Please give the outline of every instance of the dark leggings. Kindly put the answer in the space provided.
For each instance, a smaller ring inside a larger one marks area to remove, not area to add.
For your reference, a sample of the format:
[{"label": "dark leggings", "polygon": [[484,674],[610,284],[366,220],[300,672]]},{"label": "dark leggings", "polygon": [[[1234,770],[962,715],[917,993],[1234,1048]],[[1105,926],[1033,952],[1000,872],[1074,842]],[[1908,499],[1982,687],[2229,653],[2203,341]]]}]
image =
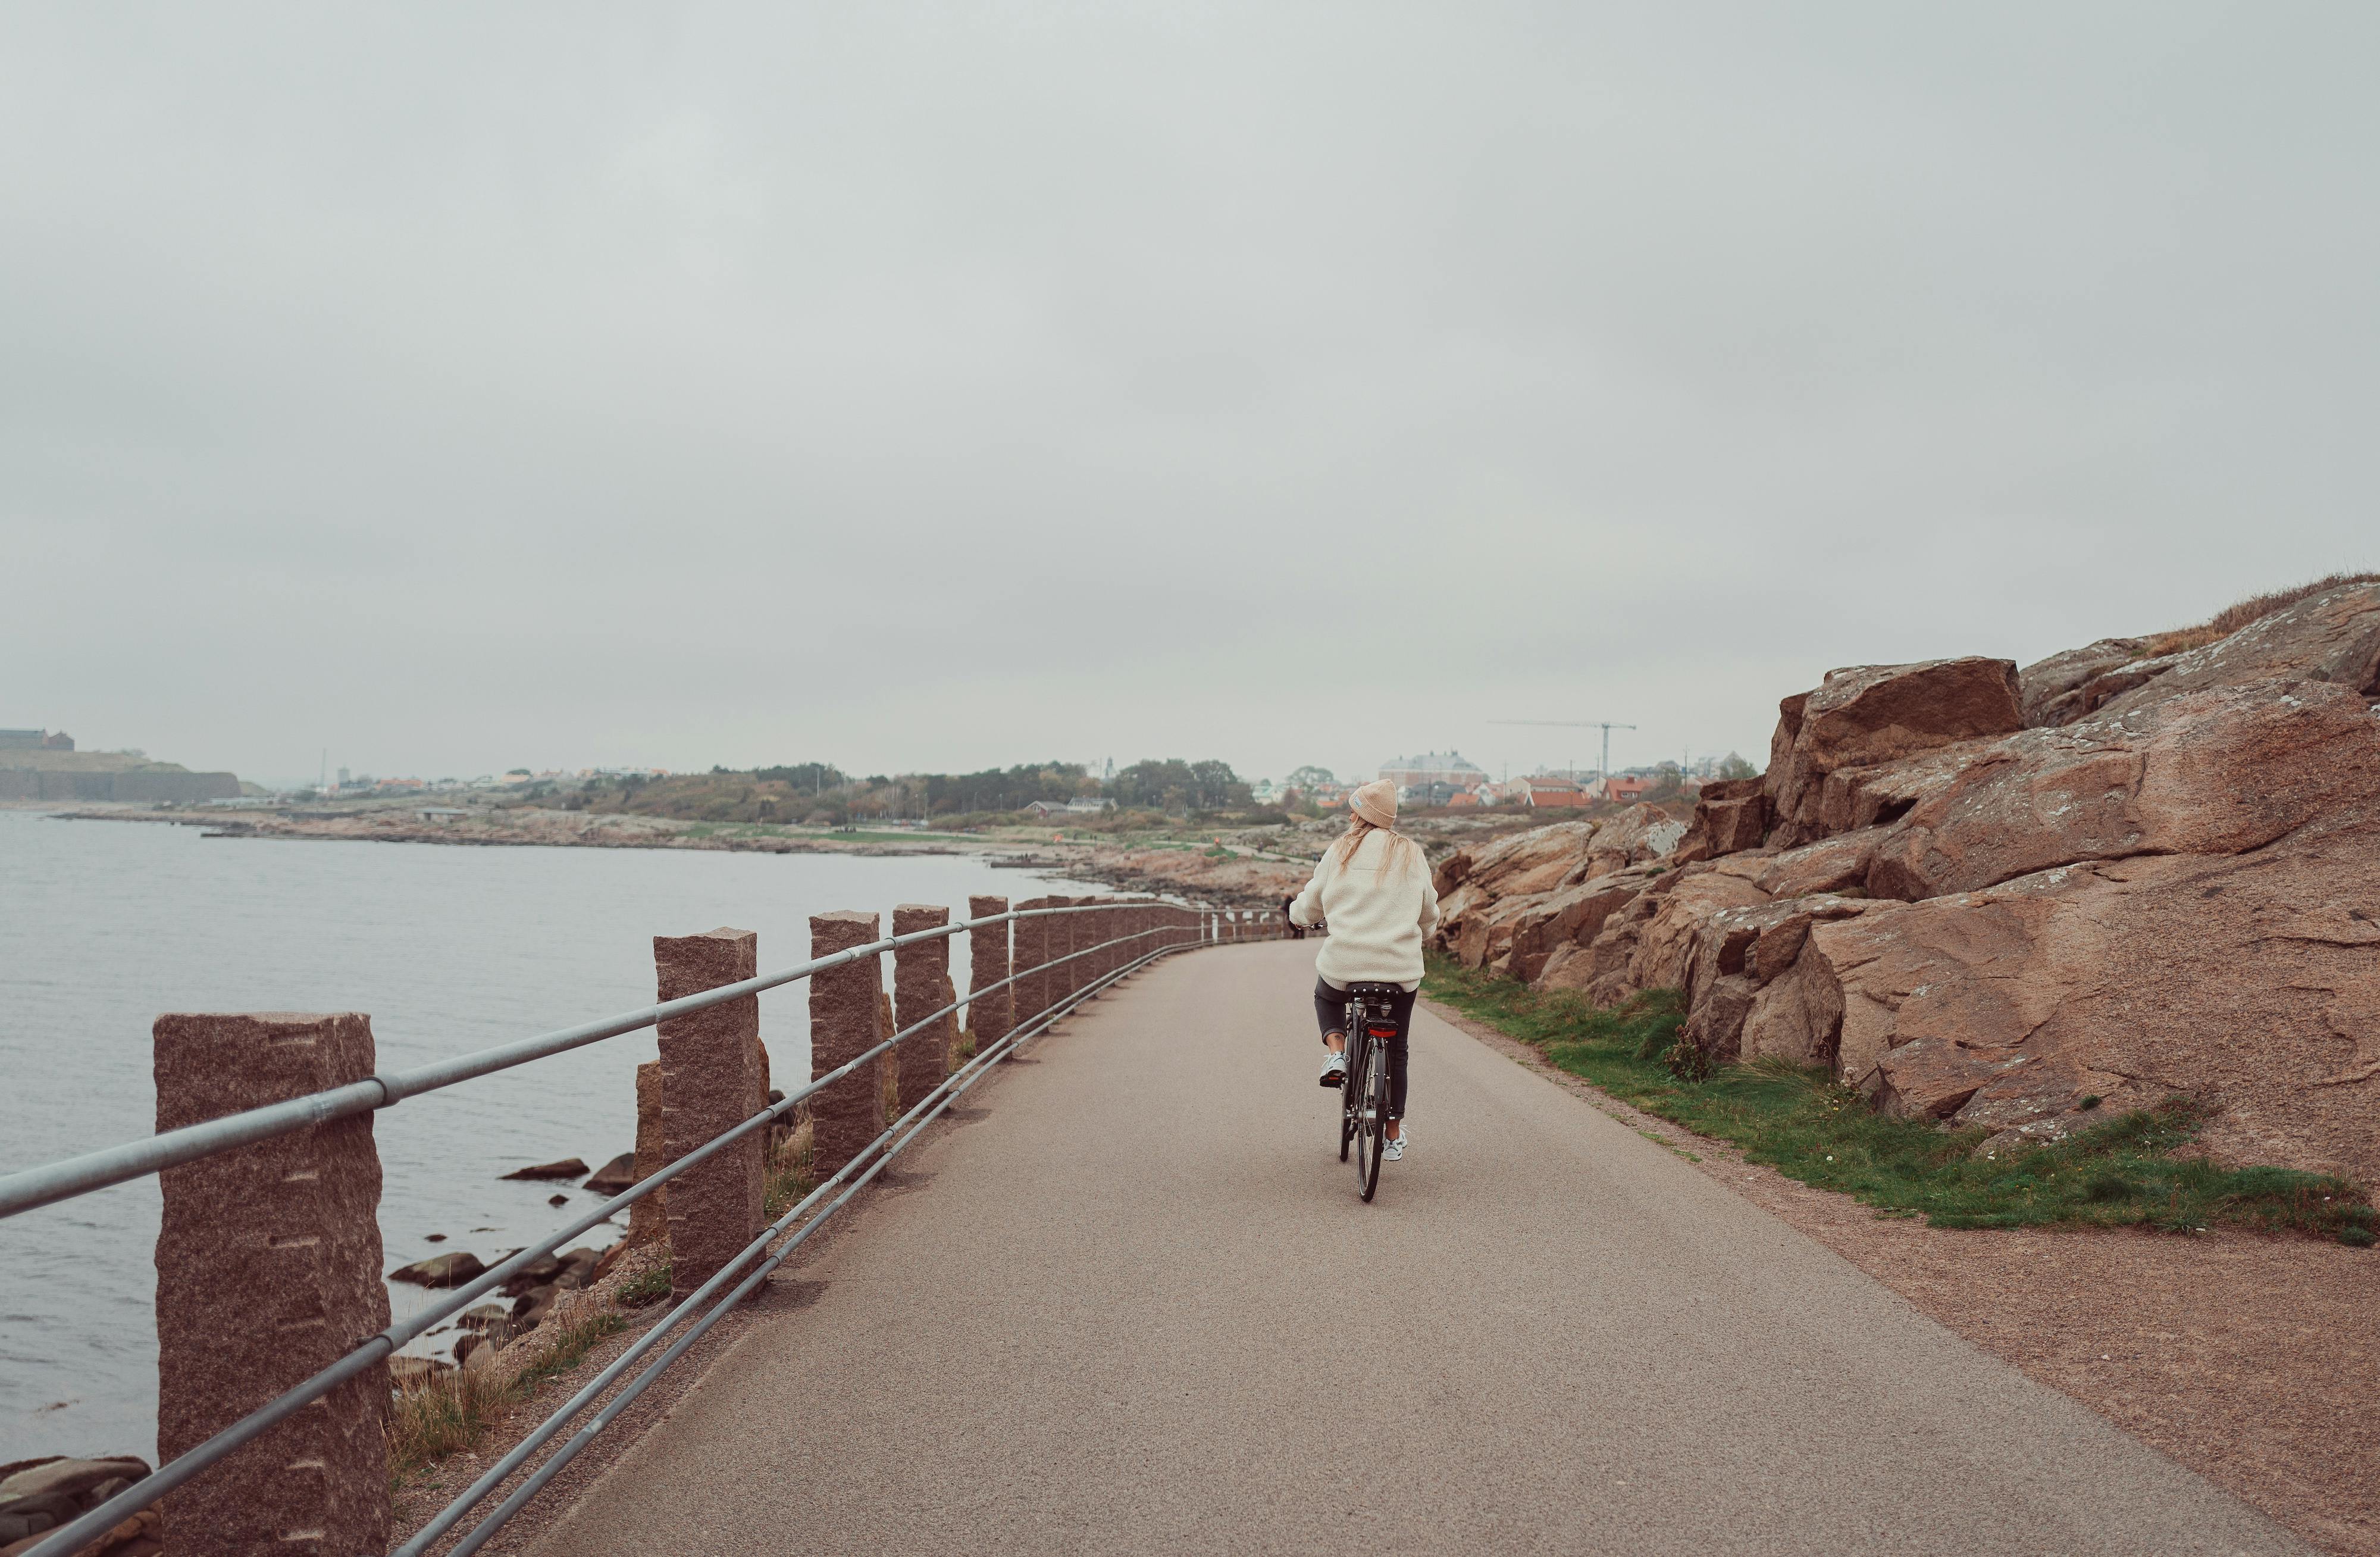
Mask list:
[{"label": "dark leggings", "polygon": [[[1397,991],[1391,1004],[1395,1033],[1385,1040],[1390,1081],[1390,1118],[1401,1120],[1404,1113],[1407,1091],[1408,1037],[1411,1014],[1418,991]],[[1345,1033],[1348,992],[1333,989],[1327,981],[1318,979],[1314,993],[1318,1027],[1325,1037],[1333,1032]]]}]

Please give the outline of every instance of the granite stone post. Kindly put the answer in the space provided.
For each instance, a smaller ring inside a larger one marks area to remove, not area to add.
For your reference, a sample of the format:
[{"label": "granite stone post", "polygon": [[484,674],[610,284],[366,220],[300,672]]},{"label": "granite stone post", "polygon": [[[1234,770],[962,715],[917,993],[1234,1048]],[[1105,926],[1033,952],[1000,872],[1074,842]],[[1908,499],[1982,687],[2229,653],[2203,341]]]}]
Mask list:
[{"label": "granite stone post", "polygon": [[[332,1363],[390,1321],[377,1212],[382,1181],[370,1113],[348,1117],[162,1171],[155,1309],[159,1363],[158,1441],[163,1460],[175,1458]],[[386,1366],[377,1364],[260,1436],[163,1500],[166,1550],[178,1557],[246,1557],[254,1552],[324,1557],[385,1551],[392,1526],[384,1424],[391,1389]],[[366,1078],[376,1069],[375,1044],[365,1015],[163,1015],[152,1027],[157,1131],[162,1132]]]},{"label": "granite stone post", "polygon": [[[658,1026],[664,1151],[674,1162],[753,1115],[762,1096],[757,994],[665,1020]],[[674,1297],[681,1298],[733,1263],[762,1228],[765,1172],[763,1131],[757,1130],[672,1180],[666,1208]],[[697,935],[653,938],[659,1001],[668,1002],[757,976],[757,934],[723,928]]]},{"label": "granite stone post", "polygon": [[[1050,1003],[1049,987],[1053,975],[1043,969],[1049,955],[1049,928],[1053,921],[1049,916],[1029,915],[1014,921],[1014,969],[1016,979],[1014,1010],[1016,1026],[1024,1026],[1038,1017]],[[1019,910],[1034,910],[1052,906],[1054,899],[1044,897],[1024,901],[1016,906]]]},{"label": "granite stone post", "polygon": [[[670,1161],[664,1135],[662,1066],[659,1060],[639,1064],[636,1072],[637,1120],[634,1173],[640,1181],[663,1169]],[[631,1204],[628,1240],[639,1244],[667,1240],[666,1203],[670,1186],[662,1185]]]},{"label": "granite stone post", "polygon": [[[1062,1006],[1072,992],[1072,983],[1077,965],[1071,956],[1078,915],[1064,913],[1051,916],[1044,921],[1048,928],[1048,938],[1045,949],[1049,970],[1044,984],[1045,1005]],[[1052,906],[1068,907],[1075,902],[1074,898],[1057,897],[1051,900]]]},{"label": "granite stone post", "polygon": [[[1071,1001],[1088,982],[1088,968],[1093,957],[1072,955],[1078,952],[1087,952],[1093,945],[1091,915],[1074,913],[1060,918],[1067,939],[1062,955],[1068,958],[1063,965],[1065,978],[1061,987],[1064,997]],[[1069,899],[1070,904],[1080,908],[1097,901],[1091,896]]]},{"label": "granite stone post", "polygon": [[[1059,973],[1055,995],[1062,1002],[1070,1003],[1080,986],[1086,959],[1072,955],[1087,946],[1084,914],[1069,913],[1053,918],[1050,954]],[[1078,907],[1089,900],[1083,898],[1067,898],[1060,900],[1064,906]]]},{"label": "granite stone post", "polygon": [[1074,969],[1069,991],[1078,995],[1096,980],[1105,954],[1099,947],[1103,938],[1100,932],[1101,913],[1097,908],[1098,898],[1082,898],[1075,901],[1091,907],[1092,911],[1071,916],[1075,949],[1085,954],[1069,965]]},{"label": "granite stone post", "polygon": [[[812,975],[809,983],[812,1080],[844,1065],[883,1040],[881,953]],[[841,1169],[885,1130],[883,1056],[810,1097],[816,1177],[821,1180]],[[840,911],[811,916],[811,957],[823,957],[879,940],[879,918],[871,912]]]},{"label": "granite stone post", "polygon": [[[956,999],[950,970],[950,938],[942,937],[897,948],[894,954],[894,996],[896,1030],[907,1030]],[[904,1114],[946,1079],[956,1038],[956,1015],[945,1014],[926,1029],[907,1039],[892,1052],[898,1063],[898,1101]],[[892,930],[895,937],[941,927],[951,922],[947,907],[902,904],[893,910]]]},{"label": "granite stone post", "polygon": [[[1041,922],[1047,927],[1044,951],[1046,970],[1042,989],[1044,1009],[1062,1005],[1070,991],[1075,965],[1070,956],[1073,946],[1074,922],[1078,916],[1064,913],[1050,916]],[[1054,897],[1050,900],[1052,907],[1064,907],[1073,905],[1073,898]]]},{"label": "granite stone post", "polygon": [[[972,1033],[975,1052],[983,1053],[1002,1040],[1014,1026],[1014,986],[991,990],[1010,977],[1011,924],[1005,922],[969,931],[971,992],[993,990],[971,1001],[966,1010],[968,1030]],[[969,918],[978,919],[1010,911],[1007,897],[979,895],[969,897]]]}]

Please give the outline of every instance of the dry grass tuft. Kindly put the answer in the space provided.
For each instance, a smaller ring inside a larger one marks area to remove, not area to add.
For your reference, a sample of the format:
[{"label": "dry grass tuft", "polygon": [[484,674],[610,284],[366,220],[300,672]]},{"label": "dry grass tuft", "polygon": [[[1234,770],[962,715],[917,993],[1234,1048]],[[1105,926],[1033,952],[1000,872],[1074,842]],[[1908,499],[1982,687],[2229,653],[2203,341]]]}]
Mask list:
[{"label": "dry grass tuft", "polygon": [[502,1368],[485,1368],[444,1370],[395,1393],[385,1425],[392,1485],[407,1486],[447,1455],[475,1445],[500,1422],[517,1398],[518,1391]]},{"label": "dry grass tuft", "polygon": [[384,1425],[392,1489],[411,1485],[450,1454],[475,1447],[501,1427],[506,1415],[546,1381],[574,1368],[598,1342],[626,1328],[626,1320],[607,1306],[566,1319],[552,1320],[507,1344],[491,1367],[445,1368],[395,1392]]},{"label": "dry grass tuft", "polygon": [[2228,607],[2203,625],[2155,636],[2142,651],[2142,658],[2155,658],[2196,649],[2219,640],[2251,624],[2318,593],[2345,584],[2380,582],[2380,573],[2338,573],[2302,584],[2246,598]]},{"label": "dry grass tuft", "polygon": [[566,1320],[556,1327],[550,1322],[532,1334],[540,1335],[550,1328],[552,1334],[543,1338],[538,1357],[514,1373],[513,1383],[517,1394],[525,1394],[546,1380],[568,1371],[600,1341],[626,1328],[625,1318],[607,1309]]},{"label": "dry grass tuft", "polygon": [[817,1186],[814,1170],[814,1126],[807,1117],[782,1141],[767,1169],[764,1189],[764,1215],[771,1222]]}]

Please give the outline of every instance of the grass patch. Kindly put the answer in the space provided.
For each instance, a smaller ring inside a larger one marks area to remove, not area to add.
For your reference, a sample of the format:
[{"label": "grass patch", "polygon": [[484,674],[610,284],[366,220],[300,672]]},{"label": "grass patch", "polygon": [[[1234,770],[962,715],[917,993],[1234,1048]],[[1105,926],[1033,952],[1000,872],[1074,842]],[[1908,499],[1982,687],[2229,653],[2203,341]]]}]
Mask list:
[{"label": "grass patch", "polygon": [[2362,1188],[2340,1178],[2265,1166],[2233,1167],[2175,1153],[2199,1133],[2204,1114],[2186,1097],[2108,1118],[2062,1142],[1981,1158],[1974,1153],[1986,1134],[1880,1114],[1823,1071],[1767,1061],[1698,1076],[1691,1050],[1676,1042],[1683,1014],[1676,991],[1652,991],[1620,1008],[1597,1011],[1573,991],[1536,991],[1433,953],[1423,992],[1544,1052],[1550,1063],[1645,1111],[1742,1149],[1747,1158],[1817,1187],[1847,1193],[1889,1215],[1922,1216],[1937,1226],[2146,1225],[2182,1234],[2221,1224],[2313,1234],[2371,1247],[2380,1222]]},{"label": "grass patch", "polygon": [[385,1428],[392,1487],[407,1487],[448,1454],[475,1446],[504,1417],[519,1397],[517,1389],[486,1369],[457,1368],[434,1375],[394,1394]]},{"label": "grass patch", "polygon": [[[539,1361],[514,1375],[502,1368],[458,1368],[442,1370],[394,1393],[384,1429],[392,1489],[401,1489],[415,1482],[444,1458],[459,1451],[474,1448],[540,1384],[573,1368],[598,1342],[626,1328],[624,1317],[607,1310],[572,1322],[548,1333],[543,1326],[535,1333],[545,1352]],[[666,1269],[661,1274],[662,1294],[669,1290]]]},{"label": "grass patch", "polygon": [[625,1308],[638,1308],[669,1295],[672,1290],[672,1270],[669,1263],[664,1262],[656,1268],[645,1271],[623,1283],[613,1294],[614,1302]]},{"label": "grass patch", "polygon": [[540,1360],[519,1372],[515,1381],[516,1388],[524,1395],[547,1380],[562,1375],[575,1367],[598,1342],[625,1329],[626,1322],[622,1315],[609,1310],[571,1321],[554,1331]]},{"label": "grass patch", "polygon": [[812,1125],[807,1118],[797,1125],[774,1153],[764,1180],[764,1218],[772,1222],[816,1187]]}]

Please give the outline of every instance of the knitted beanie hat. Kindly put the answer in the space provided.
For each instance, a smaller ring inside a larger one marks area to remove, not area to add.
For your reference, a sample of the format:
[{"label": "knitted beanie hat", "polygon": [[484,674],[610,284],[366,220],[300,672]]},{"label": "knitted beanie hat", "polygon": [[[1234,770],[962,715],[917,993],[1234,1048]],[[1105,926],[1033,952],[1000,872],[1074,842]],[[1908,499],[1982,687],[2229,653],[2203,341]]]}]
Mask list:
[{"label": "knitted beanie hat", "polygon": [[1350,805],[1356,814],[1378,827],[1392,828],[1395,823],[1398,802],[1396,785],[1385,777],[1364,785],[1350,793]]}]

